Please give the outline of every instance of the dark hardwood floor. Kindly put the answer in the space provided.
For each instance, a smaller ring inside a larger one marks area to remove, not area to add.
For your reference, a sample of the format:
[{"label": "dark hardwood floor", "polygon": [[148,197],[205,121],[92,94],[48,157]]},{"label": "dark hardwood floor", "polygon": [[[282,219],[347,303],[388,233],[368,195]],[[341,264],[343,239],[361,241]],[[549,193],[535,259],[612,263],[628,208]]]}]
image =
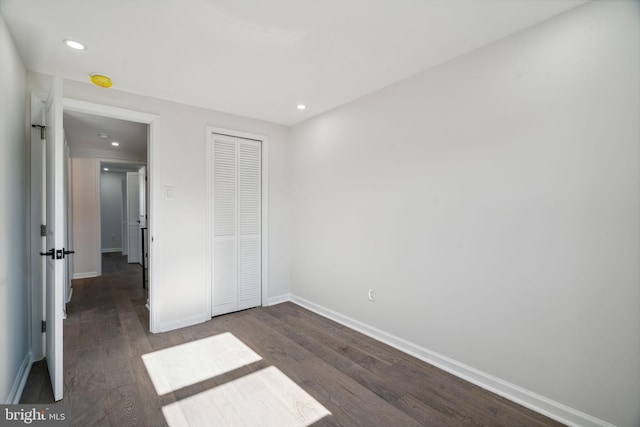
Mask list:
[{"label": "dark hardwood floor", "polygon": [[[148,312],[145,306],[146,294],[141,287],[140,265],[129,265],[119,254],[105,254],[103,258],[103,277],[73,281],[74,293],[64,325],[64,403],[71,404],[71,426],[160,426],[168,425],[162,411],[163,407],[233,381],[268,367],[276,367],[331,413],[312,425],[317,426],[555,426],[560,424],[374,340],[291,303],[253,309],[214,318],[206,323],[162,334],[150,334]],[[159,350],[229,332],[263,359],[234,370],[158,396],[141,356]],[[33,365],[20,403],[51,403],[53,399],[46,364],[42,361]]]}]

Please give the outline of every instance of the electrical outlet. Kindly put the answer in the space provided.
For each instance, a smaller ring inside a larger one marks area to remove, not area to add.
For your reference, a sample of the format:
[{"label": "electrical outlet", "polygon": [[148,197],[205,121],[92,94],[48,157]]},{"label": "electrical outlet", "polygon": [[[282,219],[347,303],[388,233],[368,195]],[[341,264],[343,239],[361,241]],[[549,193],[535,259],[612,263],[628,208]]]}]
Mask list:
[{"label": "electrical outlet", "polygon": [[371,287],[368,291],[368,298],[370,302],[375,302],[376,297],[376,293],[375,289],[371,289]]}]

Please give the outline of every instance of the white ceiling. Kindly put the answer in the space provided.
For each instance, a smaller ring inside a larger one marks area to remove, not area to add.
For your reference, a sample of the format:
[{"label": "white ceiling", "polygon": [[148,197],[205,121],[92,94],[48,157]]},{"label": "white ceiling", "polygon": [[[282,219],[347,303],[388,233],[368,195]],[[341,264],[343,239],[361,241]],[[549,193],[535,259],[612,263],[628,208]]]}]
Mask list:
[{"label": "white ceiling", "polygon": [[[102,156],[108,156],[108,153],[114,153],[116,158],[121,157],[125,154],[132,158],[146,158],[147,146],[147,125],[116,119],[103,117],[84,113],[65,111],[63,119],[67,140],[72,151],[72,155],[80,150],[98,151],[103,152]],[[107,134],[109,138],[100,138],[99,133]],[[112,145],[114,141],[120,144],[116,147]]]},{"label": "white ceiling", "polygon": [[[127,163],[112,161],[103,161],[100,163],[100,167],[103,168],[101,172],[102,174],[111,173],[116,173],[137,172],[144,165],[141,163]],[[108,171],[104,171],[104,167],[108,169]]]},{"label": "white ceiling", "polygon": [[[586,0],[178,0],[1,0],[3,14],[28,69],[48,75],[60,70],[65,78],[86,82],[92,72],[110,75],[117,89],[289,125],[341,105],[581,4]],[[73,51],[62,44],[65,37],[81,41],[89,47],[86,51]],[[296,105],[301,102],[309,105],[306,111],[297,111]]]}]

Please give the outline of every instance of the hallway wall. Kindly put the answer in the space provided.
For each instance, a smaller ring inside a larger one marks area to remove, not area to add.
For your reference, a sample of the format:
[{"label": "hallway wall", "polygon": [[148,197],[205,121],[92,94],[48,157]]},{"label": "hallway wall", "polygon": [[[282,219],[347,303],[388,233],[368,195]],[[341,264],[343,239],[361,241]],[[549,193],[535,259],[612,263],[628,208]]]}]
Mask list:
[{"label": "hallway wall", "polygon": [[91,158],[71,158],[71,179],[73,230],[74,267],[73,275],[74,279],[94,277],[100,274],[99,256],[101,252],[99,246],[99,235],[100,231],[98,225],[99,198],[96,165],[96,160]]},{"label": "hallway wall", "polygon": [[119,172],[103,171],[100,175],[101,179],[100,184],[100,218],[101,248],[102,252],[112,252],[116,251],[121,252],[123,243],[122,238],[122,222],[123,224],[122,211],[123,198],[122,184],[126,177],[125,173]]}]

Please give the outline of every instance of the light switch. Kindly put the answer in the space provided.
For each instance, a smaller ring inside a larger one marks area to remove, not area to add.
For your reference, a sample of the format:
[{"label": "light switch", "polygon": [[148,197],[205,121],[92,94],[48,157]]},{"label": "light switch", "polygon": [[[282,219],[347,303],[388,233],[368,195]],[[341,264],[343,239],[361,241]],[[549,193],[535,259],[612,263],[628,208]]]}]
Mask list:
[{"label": "light switch", "polygon": [[171,186],[166,186],[164,187],[165,193],[165,198],[168,199],[172,199],[173,197],[173,187]]}]

